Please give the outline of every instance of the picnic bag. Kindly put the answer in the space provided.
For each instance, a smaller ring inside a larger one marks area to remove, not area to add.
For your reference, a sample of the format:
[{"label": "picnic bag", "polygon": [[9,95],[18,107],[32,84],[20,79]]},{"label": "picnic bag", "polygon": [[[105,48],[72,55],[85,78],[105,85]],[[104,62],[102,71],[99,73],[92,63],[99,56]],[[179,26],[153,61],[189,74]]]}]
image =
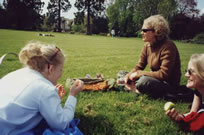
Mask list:
[{"label": "picnic bag", "polygon": [[[115,83],[115,79],[111,79],[97,78],[89,78],[86,77],[82,78],[78,78],[79,81],[80,80],[84,82],[84,85],[83,90],[86,91],[100,91],[109,90],[113,87]],[[66,87],[70,89],[73,85],[74,83],[77,79],[75,79],[67,78],[66,83]]]}]

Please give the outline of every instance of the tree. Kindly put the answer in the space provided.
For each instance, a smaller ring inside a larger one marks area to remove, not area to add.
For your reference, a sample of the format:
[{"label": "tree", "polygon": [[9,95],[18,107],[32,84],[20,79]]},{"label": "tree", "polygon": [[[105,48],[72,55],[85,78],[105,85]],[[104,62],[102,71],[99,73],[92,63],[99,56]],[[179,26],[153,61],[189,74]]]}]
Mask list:
[{"label": "tree", "polygon": [[54,24],[50,23],[49,17],[46,15],[44,15],[43,19],[44,17],[43,22],[42,26],[41,24],[41,29],[44,31],[49,31],[53,30],[53,25]]},{"label": "tree", "polygon": [[200,28],[202,33],[203,31],[204,33],[204,15],[203,13],[200,17],[200,22],[201,28]]},{"label": "tree", "polygon": [[167,20],[170,20],[177,12],[177,4],[176,0],[115,0],[115,2],[107,8],[107,14],[109,21],[109,29],[119,29],[122,36],[133,36],[137,35],[138,31],[141,29],[144,19],[152,15],[158,14],[162,14]]},{"label": "tree", "polygon": [[63,12],[67,12],[71,7],[71,5],[69,1],[70,0],[50,0],[49,4],[48,2],[48,7],[47,7],[49,15],[49,20],[53,22],[53,23],[57,23],[57,26],[58,32],[61,32],[61,11]]},{"label": "tree", "polygon": [[0,21],[1,19],[0,24],[0,28],[6,28],[6,26],[4,25],[6,25],[5,21],[4,17],[5,19],[5,10],[2,6],[1,4],[0,7]]},{"label": "tree", "polygon": [[137,35],[137,31],[141,29],[144,19],[152,15],[158,14],[162,14],[164,17],[168,19],[169,17],[173,16],[176,11],[176,4],[175,0],[115,0],[115,3],[114,3],[107,8],[107,14],[109,21],[109,29],[114,29],[119,30],[122,36],[133,36]]},{"label": "tree", "polygon": [[108,7],[106,11],[107,11],[107,15],[109,20],[109,30],[114,29],[116,32],[117,34],[120,30],[120,35],[123,36],[134,36],[136,32],[134,20],[133,22],[133,16],[136,6],[136,0],[135,1],[131,0],[116,0],[115,3]]},{"label": "tree", "polygon": [[178,8],[178,14],[180,14],[188,16],[190,15],[190,16],[194,15],[198,15],[199,11],[197,8],[196,10],[197,2],[196,0],[177,0]]},{"label": "tree", "polygon": [[158,13],[163,15],[167,20],[170,20],[177,12],[177,2],[174,0],[162,0],[158,5]]},{"label": "tree", "polygon": [[39,0],[4,0],[3,4],[5,9],[6,19],[7,26],[8,28],[21,29],[31,30],[35,30],[39,28],[42,22],[42,16],[39,14],[42,12],[42,8],[44,5],[44,3]]},{"label": "tree", "polygon": [[119,12],[120,14],[119,9],[119,4],[120,3],[116,2],[115,3],[109,6],[106,11],[107,13],[108,18],[109,22],[108,27],[109,25],[109,31],[112,29],[119,29],[119,23],[118,19],[120,15]]},{"label": "tree", "polygon": [[[78,17],[84,17],[85,13],[87,13],[87,34],[90,35],[91,33],[90,18],[91,16],[94,20],[95,17],[101,16],[102,13],[105,9],[104,1],[106,0],[76,0],[75,5],[74,3],[75,7],[79,10],[78,11],[75,15],[76,15],[76,19]],[[81,18],[79,19],[76,20],[82,20]]]},{"label": "tree", "polygon": [[75,23],[76,24],[80,24],[78,25],[84,24],[84,20],[85,14],[84,12],[76,12],[78,13],[74,13],[75,17],[74,21]]},{"label": "tree", "polygon": [[174,39],[183,39],[181,40],[187,39],[191,39],[197,34],[201,31],[202,26],[200,22],[200,20],[198,16],[199,11],[200,10],[196,9],[197,4],[196,0],[176,0],[177,4],[177,12],[172,18],[170,22],[170,28],[171,30],[170,37]]},{"label": "tree", "polygon": [[133,36],[138,34],[140,29],[141,29],[144,19],[152,15],[160,14],[164,16],[169,22],[171,31],[170,36],[171,38],[178,39],[187,39],[191,38],[201,31],[202,27],[202,23],[201,22],[199,23],[198,13],[199,13],[197,9],[196,8],[197,3],[196,0],[115,0],[115,2],[107,8],[107,14],[109,21],[109,30],[111,29],[115,29],[115,30],[119,29],[122,36]]},{"label": "tree", "polygon": [[154,15],[159,13],[158,8],[159,4],[164,0],[137,0],[136,3],[136,5],[134,13],[133,19],[136,25],[136,29],[138,30],[141,29],[144,19],[145,19],[150,16],[153,15]]},{"label": "tree", "polygon": [[98,18],[94,18],[93,21],[93,29],[92,30],[94,34],[105,33],[109,32],[108,31],[108,20],[104,17],[96,17]]},{"label": "tree", "polygon": [[185,38],[184,36],[187,31],[186,30],[187,25],[189,24],[191,20],[190,19],[190,18],[184,15],[180,14],[181,15],[177,15],[173,17],[173,20],[172,18],[170,25],[171,23],[170,28],[171,30],[170,37],[174,39],[185,39]]}]

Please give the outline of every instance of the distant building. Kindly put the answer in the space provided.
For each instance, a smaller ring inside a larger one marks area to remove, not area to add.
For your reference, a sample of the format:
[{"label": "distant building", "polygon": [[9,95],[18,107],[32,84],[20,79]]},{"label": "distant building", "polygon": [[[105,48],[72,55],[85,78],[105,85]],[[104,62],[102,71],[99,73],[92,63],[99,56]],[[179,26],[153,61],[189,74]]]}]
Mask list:
[{"label": "distant building", "polygon": [[62,32],[71,31],[72,29],[73,23],[74,25],[74,20],[73,19],[69,19],[62,17],[61,18],[61,26]]}]

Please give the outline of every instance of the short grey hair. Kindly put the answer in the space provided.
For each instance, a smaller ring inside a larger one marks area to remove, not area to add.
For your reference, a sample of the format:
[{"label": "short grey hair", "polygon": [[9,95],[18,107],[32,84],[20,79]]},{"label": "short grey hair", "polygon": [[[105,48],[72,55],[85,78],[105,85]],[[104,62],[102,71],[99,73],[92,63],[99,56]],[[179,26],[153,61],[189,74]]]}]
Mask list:
[{"label": "short grey hair", "polygon": [[166,38],[168,38],[168,36],[170,32],[168,21],[162,16],[160,15],[155,15],[151,16],[144,20],[143,26],[144,26],[150,29],[154,29],[155,31],[155,36],[157,40],[162,40]]}]

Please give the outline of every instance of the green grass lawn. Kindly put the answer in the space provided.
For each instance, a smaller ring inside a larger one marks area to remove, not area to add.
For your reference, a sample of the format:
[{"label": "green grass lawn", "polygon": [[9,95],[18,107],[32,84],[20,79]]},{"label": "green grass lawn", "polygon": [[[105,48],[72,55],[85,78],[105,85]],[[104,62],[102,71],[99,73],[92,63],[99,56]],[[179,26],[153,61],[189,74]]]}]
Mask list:
[{"label": "green grass lawn", "polygon": [[[18,53],[23,46],[28,42],[32,40],[35,40],[51,44],[55,44],[63,50],[66,55],[66,61],[62,77],[60,79],[58,83],[65,84],[66,78],[74,78],[83,77],[87,74],[89,74],[93,77],[95,77],[97,73],[102,73],[105,78],[116,78],[116,74],[121,70],[125,70],[130,71],[137,63],[142,48],[144,43],[140,38],[115,38],[92,35],[92,36],[57,33],[50,33],[56,36],[54,37],[46,37],[38,36],[39,32],[18,31],[12,30],[6,30],[0,29],[0,56],[6,53],[11,52]],[[145,95],[138,95],[133,93],[110,91],[108,92],[82,92],[77,96],[78,102],[76,109],[75,117],[81,120],[79,127],[85,135],[116,135],[120,134],[137,135],[190,135],[191,133],[181,131],[177,125],[166,117],[163,107],[166,101],[161,99],[155,100],[149,98]],[[193,53],[204,53],[204,45],[192,44],[177,42],[175,41],[180,53],[182,72],[181,84],[185,84],[186,80],[184,76],[184,71],[187,66],[188,60]],[[22,67],[18,59],[9,54],[0,66],[0,78],[7,74],[7,73]],[[188,112],[188,105],[191,103],[186,103],[176,102],[176,108],[182,113]],[[64,104],[66,98],[64,98],[61,104]],[[50,34],[49,32],[44,34]]]}]

